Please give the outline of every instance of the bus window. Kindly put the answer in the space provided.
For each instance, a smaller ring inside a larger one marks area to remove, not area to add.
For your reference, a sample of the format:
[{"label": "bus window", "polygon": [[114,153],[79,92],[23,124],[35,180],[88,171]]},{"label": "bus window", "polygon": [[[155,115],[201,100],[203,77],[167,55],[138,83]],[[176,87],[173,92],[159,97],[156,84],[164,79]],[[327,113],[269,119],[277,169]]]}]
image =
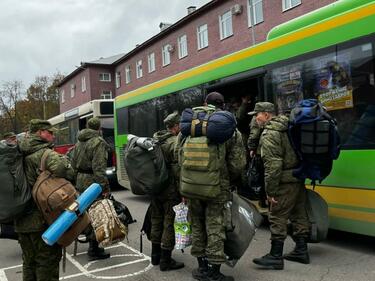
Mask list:
[{"label": "bus window", "polygon": [[337,120],[341,138],[342,148],[347,149],[361,148],[375,148],[375,97],[373,55],[373,46],[369,38],[359,40],[306,55],[302,58],[297,58],[272,69],[270,77],[274,99],[280,113],[288,112],[299,100],[310,98],[318,98],[333,117]]}]

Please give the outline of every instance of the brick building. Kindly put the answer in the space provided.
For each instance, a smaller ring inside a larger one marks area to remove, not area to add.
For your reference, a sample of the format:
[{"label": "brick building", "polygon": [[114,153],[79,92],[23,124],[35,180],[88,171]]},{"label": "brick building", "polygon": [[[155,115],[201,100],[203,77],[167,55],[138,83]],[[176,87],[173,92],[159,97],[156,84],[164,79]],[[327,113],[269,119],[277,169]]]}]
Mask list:
[{"label": "brick building", "polygon": [[[64,79],[60,85],[61,92],[60,113],[65,111],[91,99],[105,97],[106,93],[111,92],[112,97],[120,95],[186,70],[266,40],[268,32],[274,27],[282,23],[320,8],[336,1],[337,0],[213,0],[196,10],[189,6],[187,15],[172,25],[160,23],[161,31],[156,35],[141,44],[123,56],[117,56],[89,63],[84,63]],[[88,77],[86,81],[88,95],[80,89],[84,75]],[[109,82],[99,81],[100,75],[107,73],[111,76]],[[72,98],[73,84],[78,90]]]}]

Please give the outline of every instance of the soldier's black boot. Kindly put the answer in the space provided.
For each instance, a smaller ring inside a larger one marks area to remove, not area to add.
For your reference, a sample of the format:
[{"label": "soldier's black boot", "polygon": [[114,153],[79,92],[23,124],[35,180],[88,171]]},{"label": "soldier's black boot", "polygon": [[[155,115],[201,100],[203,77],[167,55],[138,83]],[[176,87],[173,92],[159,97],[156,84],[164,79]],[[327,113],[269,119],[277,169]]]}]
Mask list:
[{"label": "soldier's black boot", "polygon": [[153,266],[158,265],[159,265],[161,256],[161,246],[160,244],[152,243],[151,262]]},{"label": "soldier's black boot", "polygon": [[197,258],[198,262],[198,268],[194,269],[193,268],[192,274],[193,278],[197,280],[203,281],[208,280],[208,263],[206,258],[204,257],[199,257]]},{"label": "soldier's black boot", "polygon": [[309,264],[310,262],[310,258],[308,253],[307,240],[305,237],[294,237],[294,240],[296,244],[294,250],[287,254],[283,256],[286,260],[298,262],[304,264]]},{"label": "soldier's black boot", "polygon": [[184,263],[178,262],[171,258],[171,250],[161,249],[160,268],[161,272],[162,271],[176,270],[184,267]]},{"label": "soldier's black boot", "polygon": [[284,241],[278,240],[272,240],[271,245],[271,249],[270,253],[260,258],[257,258],[253,259],[253,262],[258,265],[262,266],[266,268],[273,269],[282,270],[284,267],[284,262],[282,254],[283,253],[283,249]]},{"label": "soldier's black boot", "polygon": [[98,242],[95,240],[90,240],[89,243],[89,247],[88,252],[89,260],[91,261],[93,260],[106,259],[110,257],[110,254],[105,252],[105,251],[103,248],[99,247]]},{"label": "soldier's black boot", "polygon": [[220,270],[221,264],[210,264],[209,262],[208,267],[208,278],[205,280],[212,281],[234,281],[234,278],[231,276],[227,276],[221,273]]}]

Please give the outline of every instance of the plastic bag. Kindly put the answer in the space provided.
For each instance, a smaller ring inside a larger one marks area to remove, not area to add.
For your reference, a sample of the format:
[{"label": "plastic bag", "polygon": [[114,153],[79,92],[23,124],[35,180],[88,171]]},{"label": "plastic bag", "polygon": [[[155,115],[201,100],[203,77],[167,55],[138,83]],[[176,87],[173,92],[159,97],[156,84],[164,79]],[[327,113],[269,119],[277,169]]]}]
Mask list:
[{"label": "plastic bag", "polygon": [[262,160],[260,156],[256,156],[251,159],[251,161],[249,167],[246,174],[248,182],[248,188],[249,188],[247,197],[252,200],[258,200],[262,198],[264,193],[265,193],[264,188],[264,170]]},{"label": "plastic bag", "polygon": [[192,243],[192,236],[191,225],[189,221],[188,220],[188,206],[183,202],[181,202],[181,203],[173,207],[173,209],[176,215],[175,216],[174,226],[175,234],[175,249],[183,249],[191,245]]}]

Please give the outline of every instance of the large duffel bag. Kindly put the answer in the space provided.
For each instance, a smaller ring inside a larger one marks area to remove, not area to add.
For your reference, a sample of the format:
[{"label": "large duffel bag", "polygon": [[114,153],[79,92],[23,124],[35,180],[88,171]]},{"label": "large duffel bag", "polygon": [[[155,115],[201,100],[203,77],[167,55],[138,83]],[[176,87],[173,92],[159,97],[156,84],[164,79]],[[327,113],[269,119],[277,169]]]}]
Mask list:
[{"label": "large duffel bag", "polygon": [[233,193],[231,201],[227,202],[227,206],[230,212],[226,212],[227,229],[226,230],[226,240],[224,244],[224,252],[229,257],[227,264],[231,266],[234,266],[236,262],[240,259],[247,249],[254,236],[257,229],[262,223],[263,218],[254,205],[249,201],[235,193]]},{"label": "large duffel bag", "polygon": [[328,206],[325,200],[316,192],[307,188],[307,200],[306,207],[309,221],[311,225],[309,243],[318,243],[326,239],[328,232],[329,227],[329,223]]},{"label": "large duffel bag", "polygon": [[180,126],[182,136],[190,136],[195,137],[206,136],[211,142],[216,143],[223,143],[232,137],[236,128],[236,122],[235,118],[233,114],[227,111],[217,111],[207,110],[208,107],[196,107],[192,109],[188,108],[182,112]]}]

